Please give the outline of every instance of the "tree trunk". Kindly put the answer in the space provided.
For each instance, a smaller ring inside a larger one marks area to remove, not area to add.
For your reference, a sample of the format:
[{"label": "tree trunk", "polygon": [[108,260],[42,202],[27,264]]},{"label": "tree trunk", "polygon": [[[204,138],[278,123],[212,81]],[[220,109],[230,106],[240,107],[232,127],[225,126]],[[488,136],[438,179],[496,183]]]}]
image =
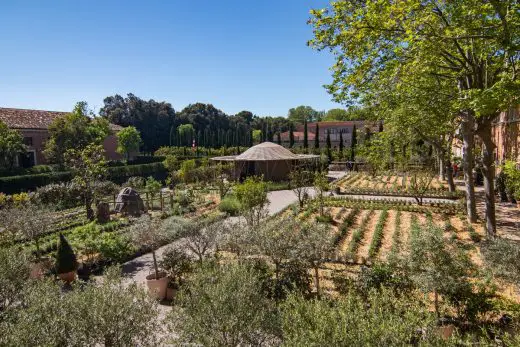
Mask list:
[{"label": "tree trunk", "polygon": [[153,262],[155,274],[155,279],[158,279],[159,273],[157,261],[155,251],[152,251]]},{"label": "tree trunk", "polygon": [[493,153],[496,147],[492,140],[491,125],[490,121],[485,123],[487,123],[484,127],[480,128],[477,134],[482,141],[483,145],[483,168],[485,199],[485,204],[486,208],[485,212],[486,222],[486,228],[487,236],[491,238],[496,237],[496,227],[495,204],[495,196],[494,185],[495,169]]},{"label": "tree trunk", "polygon": [[445,170],[448,184],[449,192],[455,192],[456,189],[453,176],[453,169],[452,164],[450,160],[449,159],[446,163],[446,165]]},{"label": "tree trunk", "polygon": [[467,118],[461,123],[461,127],[463,139],[463,164],[466,193],[466,203],[468,218],[469,222],[473,223],[477,221],[476,203],[475,196],[473,176],[473,172],[474,160],[473,156],[474,138],[474,121],[472,115],[467,115]]},{"label": "tree trunk", "polygon": [[95,217],[94,212],[91,205],[92,205],[92,199],[89,193],[85,194],[85,200],[84,198],[85,203],[85,207],[87,216],[87,219],[91,221],[94,220]]}]

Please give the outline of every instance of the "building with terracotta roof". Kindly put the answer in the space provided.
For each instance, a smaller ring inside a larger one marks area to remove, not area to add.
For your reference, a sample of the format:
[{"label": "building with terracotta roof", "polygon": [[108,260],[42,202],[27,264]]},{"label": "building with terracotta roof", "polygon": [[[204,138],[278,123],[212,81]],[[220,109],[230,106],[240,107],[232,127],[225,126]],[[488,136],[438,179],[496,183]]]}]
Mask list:
[{"label": "building with terracotta roof", "polygon": [[[9,128],[19,130],[23,137],[24,143],[28,148],[27,153],[19,155],[18,161],[18,165],[24,167],[30,167],[36,165],[46,164],[47,162],[43,154],[46,140],[49,138],[49,127],[55,119],[65,116],[67,112],[48,111],[11,108],[0,108],[0,121],[4,122]],[[103,145],[105,149],[107,159],[112,160],[118,160],[122,158],[120,154],[116,152],[117,142],[116,132],[123,128],[114,124],[109,125],[113,133],[105,139]]]},{"label": "building with terracotta roof", "polygon": [[[319,132],[319,143],[321,148],[326,146],[327,131],[330,134],[331,144],[333,148],[339,146],[340,140],[342,137],[345,148],[350,147],[352,140],[352,134],[355,126],[357,131],[361,131],[366,132],[367,127],[372,133],[379,132],[379,123],[360,120],[361,121],[338,121],[311,123],[307,123],[308,135],[308,147],[314,147],[316,133],[316,124],[318,124]],[[298,124],[293,132],[295,146],[299,147],[303,146],[304,138],[304,124]],[[284,146],[288,146],[290,141],[289,136],[289,132],[281,133],[281,141]],[[360,137],[358,135],[358,141],[360,141]]]}]

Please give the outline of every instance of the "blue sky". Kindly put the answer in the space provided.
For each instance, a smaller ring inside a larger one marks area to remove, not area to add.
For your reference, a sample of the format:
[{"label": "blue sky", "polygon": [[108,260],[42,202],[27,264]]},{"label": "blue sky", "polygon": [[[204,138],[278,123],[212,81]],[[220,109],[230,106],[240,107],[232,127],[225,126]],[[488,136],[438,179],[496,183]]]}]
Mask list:
[{"label": "blue sky", "polygon": [[3,1],[0,8],[0,107],[16,107],[66,111],[71,109],[76,101],[86,100],[94,110],[102,106],[104,97],[116,94],[125,95],[130,92],[142,98],[168,101],[179,111],[190,103],[201,102],[210,103],[231,115],[245,108],[260,116],[285,116],[289,108],[304,104],[322,110],[336,107],[322,85],[331,81],[329,68],[334,60],[328,52],[317,52],[306,46],[306,41],[312,37],[312,30],[306,23],[311,8],[326,7],[326,0],[254,0],[88,1]]}]

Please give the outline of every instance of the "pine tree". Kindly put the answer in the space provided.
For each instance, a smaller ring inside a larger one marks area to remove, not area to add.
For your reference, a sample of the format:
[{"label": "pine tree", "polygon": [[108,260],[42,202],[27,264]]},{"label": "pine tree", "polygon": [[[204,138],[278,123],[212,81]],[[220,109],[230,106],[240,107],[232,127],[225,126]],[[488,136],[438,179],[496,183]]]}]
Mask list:
[{"label": "pine tree", "polygon": [[76,271],[78,267],[77,259],[72,248],[65,237],[60,233],[59,245],[58,246],[56,260],[56,271],[58,274],[62,274],[70,272]]},{"label": "pine tree", "polygon": [[351,161],[355,161],[355,151],[357,143],[357,134],[356,125],[354,124],[352,132],[351,143],[350,159]]},{"label": "pine tree", "polygon": [[306,150],[308,147],[308,127],[306,119],[304,122],[304,135],[303,146]]},{"label": "pine tree", "polygon": [[294,138],[293,125],[291,122],[289,130],[289,146],[291,149],[294,145]]},{"label": "pine tree", "polygon": [[315,133],[315,146],[314,144],[315,149],[319,149],[320,145],[319,147],[319,126],[318,122],[316,122]]}]

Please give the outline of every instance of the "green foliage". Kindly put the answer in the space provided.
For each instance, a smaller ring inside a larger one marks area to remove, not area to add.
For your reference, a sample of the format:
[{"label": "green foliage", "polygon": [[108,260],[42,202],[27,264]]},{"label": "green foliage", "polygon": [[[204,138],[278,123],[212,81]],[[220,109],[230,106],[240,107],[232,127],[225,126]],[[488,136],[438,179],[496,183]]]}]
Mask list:
[{"label": "green foliage", "polygon": [[224,212],[231,216],[235,216],[239,214],[241,210],[241,206],[239,201],[233,196],[229,196],[225,198],[220,202],[218,207],[220,211]]},{"label": "green foliage", "polygon": [[[285,346],[394,346],[417,343],[432,344],[440,338],[435,335],[432,329],[435,325],[435,319],[418,300],[409,301],[410,297],[398,298],[388,291],[370,292],[368,298],[354,294],[335,300],[314,300],[308,301],[296,295],[290,296],[281,306],[282,336]],[[417,334],[417,327],[422,327],[423,334]]]},{"label": "green foliage", "polygon": [[129,126],[117,132],[117,136],[118,142],[117,152],[126,156],[128,161],[130,153],[139,151],[139,147],[142,142],[139,131],[133,126]]},{"label": "green foliage", "polygon": [[180,141],[180,145],[189,146],[191,146],[194,138],[195,132],[194,128],[192,124],[183,124],[177,127],[177,131]]},{"label": "green foliage", "polygon": [[78,264],[75,253],[65,237],[60,232],[58,248],[56,255],[56,272],[59,274],[71,272],[77,270]]},{"label": "green foliage", "polygon": [[267,191],[267,186],[263,179],[258,177],[248,177],[243,183],[239,184],[234,187],[234,193],[242,208],[241,212],[250,226],[254,226],[259,224],[262,217],[266,214],[265,210],[268,204]]},{"label": "green foliage", "polygon": [[520,282],[520,248],[517,242],[515,241],[503,238],[495,238],[494,240],[490,240],[483,244],[482,251],[486,265],[492,272],[498,276],[514,282],[518,285]]},{"label": "green foliage", "polygon": [[160,264],[161,268],[168,272],[168,276],[170,280],[170,286],[178,286],[182,284],[184,276],[190,273],[194,270],[193,262],[190,258],[184,251],[171,246],[165,250],[165,251],[162,255],[162,260]]},{"label": "green foliage", "polygon": [[91,205],[96,195],[96,191],[94,187],[95,182],[103,179],[107,173],[106,162],[104,155],[103,147],[99,145],[90,144],[80,150],[70,149],[65,153],[65,158],[74,176],[73,181],[81,187],[86,210],[87,218],[91,220],[94,218],[94,214]]},{"label": "green foliage", "polygon": [[509,160],[504,163],[503,170],[506,176],[506,185],[516,199],[520,200],[520,170],[515,161]]},{"label": "green foliage", "polygon": [[384,230],[385,223],[388,216],[388,211],[384,209],[381,213],[375,228],[371,243],[369,249],[369,257],[374,259],[377,255],[381,246]]},{"label": "green foliage", "polygon": [[30,271],[29,262],[25,254],[18,249],[1,246],[0,249],[0,345],[2,342],[1,324],[3,320],[7,318],[8,310],[12,307],[16,307],[25,294],[23,290],[24,287],[27,283]]},{"label": "green foliage", "polygon": [[179,170],[178,173],[179,178],[185,183],[188,183],[193,181],[193,172],[197,166],[195,160],[191,159],[193,160],[186,160],[182,162]]},{"label": "green foliage", "polygon": [[153,201],[154,196],[159,193],[161,188],[162,188],[162,184],[151,176],[149,176],[146,180],[145,188],[147,192],[151,195]]},{"label": "green foliage", "polygon": [[20,154],[25,153],[26,147],[23,143],[23,137],[19,131],[14,129],[9,129],[7,125],[4,122],[0,121],[0,170],[11,170],[14,166],[16,157]]},{"label": "green foliage", "polygon": [[302,124],[306,121],[307,122],[312,122],[319,121],[323,115],[322,112],[316,111],[310,106],[304,106],[302,105],[295,108],[289,109],[288,114],[288,119],[293,122]]},{"label": "green foliage", "polygon": [[142,288],[136,284],[123,284],[121,277],[117,275],[115,269],[111,269],[101,283],[93,283],[83,284],[81,288],[74,286],[72,290],[66,293],[56,284],[49,281],[40,281],[26,288],[27,294],[22,304],[12,311],[12,318],[4,326],[9,333],[4,334],[0,329],[0,344],[12,346],[53,346],[57,345],[68,346],[92,346],[96,345],[109,346],[128,346],[132,345],[147,346],[155,346],[159,344],[157,319],[158,311],[154,302]]},{"label": "green foliage", "polygon": [[[50,126],[49,131],[50,137],[46,143],[44,153],[48,160],[54,163],[62,165],[66,162],[65,153],[70,150],[74,150],[80,152],[89,145],[101,145],[103,141],[110,133],[109,124],[105,119],[99,118],[90,118],[88,115],[87,103],[83,102],[78,102],[73,111],[63,117],[56,118]],[[104,154],[104,150],[101,146],[100,155]]]},{"label": "green foliage", "polygon": [[51,172],[47,173],[35,174],[18,176],[0,177],[0,191],[8,194],[17,193],[21,191],[27,191],[36,189],[36,188],[51,184],[58,183],[72,179],[72,174],[69,172]]},{"label": "green foliage", "polygon": [[142,177],[138,176],[132,176],[131,178],[130,176],[124,185],[126,187],[131,187],[135,189],[141,189],[145,188],[146,184],[146,180]]},{"label": "green foliage", "polygon": [[179,334],[175,341],[180,344],[198,344],[208,346],[262,345],[274,337],[276,323],[276,318],[272,304],[259,289],[262,285],[258,272],[249,266],[229,264],[225,266],[211,265],[200,267],[188,280],[179,296],[179,308],[175,308],[171,318],[175,331]]}]

